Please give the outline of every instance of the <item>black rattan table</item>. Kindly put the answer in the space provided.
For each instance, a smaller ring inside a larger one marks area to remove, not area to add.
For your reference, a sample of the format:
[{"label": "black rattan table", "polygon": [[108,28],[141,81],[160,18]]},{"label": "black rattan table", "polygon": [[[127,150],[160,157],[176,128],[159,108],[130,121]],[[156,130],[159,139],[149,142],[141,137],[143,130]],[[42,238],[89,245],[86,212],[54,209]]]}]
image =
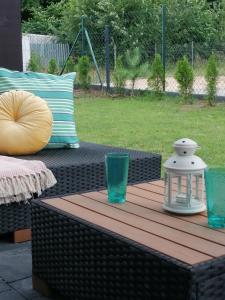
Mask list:
[{"label": "black rattan table", "polygon": [[48,149],[38,152],[37,154],[21,157],[27,159],[34,159],[43,161],[49,169],[51,169],[57,179],[57,183],[55,186],[43,193],[42,197],[50,197],[83,192],[96,190],[104,188],[106,186],[104,172],[104,162],[105,154],[112,152],[128,152],[130,156],[129,172],[128,181],[130,184],[158,179],[160,178],[161,170],[161,155],[144,151],[127,149],[111,146],[84,142],[80,142],[80,148],[76,149]]},{"label": "black rattan table", "polygon": [[[57,180],[57,184],[50,189],[45,191],[41,197],[53,197],[101,189],[105,187],[104,164],[104,157],[107,152],[128,152],[130,155],[129,173],[128,182],[133,183],[143,182],[160,178],[161,168],[161,155],[142,151],[131,150],[115,147],[85,142],[81,142],[79,149],[45,149],[33,155],[22,156],[16,157],[31,160],[40,160],[44,162],[48,168],[52,170]],[[30,228],[31,224],[30,203],[12,203],[11,205],[0,205],[0,234],[14,232],[14,236],[22,230]],[[25,230],[26,236],[19,238],[14,237],[15,241],[23,241],[30,238],[29,231]]]},{"label": "black rattan table", "polygon": [[202,300],[220,300],[225,299],[225,230],[213,230],[207,227],[207,217],[205,213],[192,216],[178,216],[167,213],[162,210],[163,194],[163,181],[155,181],[134,185],[128,187],[127,202],[123,204],[108,204],[106,191],[91,192],[83,194],[43,200],[35,200],[32,206],[32,215],[33,225],[32,232],[33,284],[35,289],[48,294],[62,294],[64,299],[83,300]]}]

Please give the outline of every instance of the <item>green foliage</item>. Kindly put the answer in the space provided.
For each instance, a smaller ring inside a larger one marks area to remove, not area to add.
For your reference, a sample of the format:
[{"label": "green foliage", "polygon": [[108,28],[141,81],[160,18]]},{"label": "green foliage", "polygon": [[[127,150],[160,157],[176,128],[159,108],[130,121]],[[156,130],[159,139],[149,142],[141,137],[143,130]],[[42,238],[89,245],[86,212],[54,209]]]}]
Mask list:
[{"label": "green foliage", "polygon": [[175,77],[179,85],[180,94],[186,102],[188,99],[190,102],[190,99],[192,92],[194,77],[193,71],[191,66],[188,61],[187,57],[184,56],[184,57],[177,62]]},{"label": "green foliage", "polygon": [[214,11],[216,12],[216,18],[215,23],[216,21],[216,26],[215,28],[217,33],[217,37],[216,41],[220,43],[222,42],[223,44],[225,37],[225,0],[217,0],[219,1],[214,1],[213,4]]},{"label": "green foliage", "polygon": [[128,77],[128,73],[126,69],[125,69],[122,61],[122,57],[118,57],[116,63],[112,78],[113,80],[113,82],[118,92],[121,93],[123,89],[125,86],[126,81]]},{"label": "green foliage", "polygon": [[22,0],[21,2],[21,6],[22,20],[25,21],[29,20],[31,17],[32,19],[33,11],[36,9],[40,6],[40,1],[38,0]]},{"label": "green foliage", "polygon": [[46,7],[37,6],[33,6],[32,14],[32,18],[24,22],[23,23],[23,32],[33,33],[40,34],[48,34],[59,35],[59,31],[62,25],[61,26],[62,17],[65,6],[65,0],[61,0],[60,2],[51,4]]},{"label": "green foliage", "polygon": [[[78,32],[80,24],[80,16],[85,15],[85,23],[91,35],[98,33],[103,31],[106,24],[110,25],[110,32],[114,39],[117,49],[125,49],[139,47],[143,53],[149,49],[154,48],[155,42],[160,41],[161,35],[161,10],[162,0],[156,0],[78,0],[22,0],[22,15],[25,14],[23,27],[23,31],[32,33],[55,34],[65,41],[73,42],[75,37]],[[170,46],[170,54],[176,56],[178,55],[174,48],[187,44],[193,41],[201,44],[201,51],[207,48],[206,46],[218,40],[224,41],[225,23],[225,0],[221,0],[209,5],[208,1],[198,0],[169,0],[165,2],[167,7],[167,41]],[[102,47],[98,40],[92,40],[93,46],[97,53]]]},{"label": "green foliage", "polygon": [[54,3],[60,2],[62,0],[39,0],[41,5],[44,7],[46,7],[51,4]]},{"label": "green foliage", "polygon": [[48,73],[51,74],[57,74],[58,72],[58,66],[56,61],[53,57],[49,62],[48,67]]},{"label": "green foliage", "polygon": [[37,72],[41,71],[42,67],[41,65],[40,58],[39,56],[33,53],[31,53],[31,55],[28,66],[28,70],[33,72]]},{"label": "green foliage", "polygon": [[[162,1],[158,0],[91,0],[68,0],[64,13],[62,24],[62,34],[66,40],[72,42],[76,33],[78,32],[80,21],[80,15],[86,16],[85,23],[87,27],[93,34],[97,32],[103,32],[105,24],[110,25],[110,30],[118,49],[127,49],[131,47],[138,47],[142,50],[146,50],[146,45],[150,48],[154,47],[155,42],[160,40],[161,30],[161,9]],[[171,0],[167,2],[167,40],[169,45],[183,45],[192,41],[202,43],[209,43],[215,40],[220,33],[219,29],[219,23],[223,21],[218,18],[218,10],[214,9],[208,5],[207,1],[199,0]],[[97,41],[94,48],[98,48],[100,46]]]},{"label": "green foliage", "polygon": [[148,84],[151,89],[152,86],[154,93],[155,91],[156,95],[161,95],[163,92],[164,74],[163,63],[162,65],[161,56],[158,54],[156,54],[154,60],[152,64],[152,71],[150,76],[148,79]]},{"label": "green foliage", "polygon": [[217,11],[206,2],[208,1],[198,0],[172,0],[167,2],[167,9],[168,13],[167,20],[167,37],[170,44],[178,44],[183,45],[192,41],[199,43],[208,43],[213,40],[215,40],[218,33],[216,28],[217,28],[218,19],[217,16]]},{"label": "green foliage", "polygon": [[72,57],[70,56],[66,64],[65,69],[65,73],[68,73],[76,71],[75,70],[75,65]]},{"label": "green foliage", "polygon": [[131,50],[127,50],[125,57],[127,66],[127,71],[131,80],[132,84],[132,88],[131,93],[133,96],[134,92],[134,88],[137,78],[144,76],[146,76],[148,69],[148,65],[146,64],[142,64],[141,61],[141,53],[139,48],[137,47]]},{"label": "green foliage", "polygon": [[90,87],[91,79],[90,75],[91,65],[90,60],[88,56],[83,56],[79,58],[77,66],[78,77],[78,81],[81,88],[85,89],[89,89]]},{"label": "green foliage", "polygon": [[208,60],[205,77],[207,82],[207,87],[208,97],[207,97],[209,105],[212,106],[214,105],[215,101],[216,92],[216,88],[218,73],[216,57],[213,53],[209,58]]}]

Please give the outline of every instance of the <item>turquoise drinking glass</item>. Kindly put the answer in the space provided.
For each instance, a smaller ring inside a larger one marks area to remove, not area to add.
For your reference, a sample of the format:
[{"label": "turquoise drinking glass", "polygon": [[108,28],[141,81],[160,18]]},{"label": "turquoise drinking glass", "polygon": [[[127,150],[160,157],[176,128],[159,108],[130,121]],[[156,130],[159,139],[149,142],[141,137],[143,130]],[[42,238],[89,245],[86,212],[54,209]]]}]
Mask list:
[{"label": "turquoise drinking glass", "polygon": [[208,217],[208,224],[210,227],[217,228],[225,228],[225,168],[210,168],[205,170],[205,178],[206,194]]},{"label": "turquoise drinking glass", "polygon": [[108,201],[111,203],[122,203],[126,201],[126,190],[128,178],[129,158],[129,154],[127,153],[110,153],[106,155],[105,160],[106,179],[107,183],[108,195]]}]

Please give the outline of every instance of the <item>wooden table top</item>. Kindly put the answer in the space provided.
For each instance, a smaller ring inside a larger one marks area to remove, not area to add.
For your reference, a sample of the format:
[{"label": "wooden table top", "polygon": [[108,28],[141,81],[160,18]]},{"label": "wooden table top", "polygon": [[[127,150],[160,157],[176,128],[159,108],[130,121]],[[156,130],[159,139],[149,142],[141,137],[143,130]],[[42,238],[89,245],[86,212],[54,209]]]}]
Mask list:
[{"label": "wooden table top", "polygon": [[41,200],[42,202],[66,212],[72,215],[88,221],[151,248],[191,265],[225,255],[225,229],[216,230],[208,228],[206,213],[189,216],[184,216],[167,213],[163,210],[162,205],[164,198],[164,182],[161,180],[129,186],[127,187],[127,201],[123,204],[111,204],[107,202],[107,191],[91,192],[79,195],[65,196],[65,197]]}]

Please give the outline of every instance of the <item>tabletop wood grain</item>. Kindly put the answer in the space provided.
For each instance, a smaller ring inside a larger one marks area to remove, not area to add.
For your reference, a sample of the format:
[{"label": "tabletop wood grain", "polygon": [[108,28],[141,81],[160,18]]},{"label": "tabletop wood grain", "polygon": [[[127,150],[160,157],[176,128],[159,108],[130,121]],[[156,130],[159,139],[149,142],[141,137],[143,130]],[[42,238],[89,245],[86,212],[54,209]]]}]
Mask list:
[{"label": "tabletop wood grain", "polygon": [[161,180],[129,186],[127,187],[127,201],[123,204],[110,204],[107,200],[107,191],[91,192],[82,194],[42,200],[49,205],[104,228],[165,254],[191,265],[225,255],[225,229],[215,230],[208,227],[207,222],[207,215],[205,212],[200,214],[190,216],[178,215],[169,213],[163,210],[162,205],[164,198],[164,182]]}]

